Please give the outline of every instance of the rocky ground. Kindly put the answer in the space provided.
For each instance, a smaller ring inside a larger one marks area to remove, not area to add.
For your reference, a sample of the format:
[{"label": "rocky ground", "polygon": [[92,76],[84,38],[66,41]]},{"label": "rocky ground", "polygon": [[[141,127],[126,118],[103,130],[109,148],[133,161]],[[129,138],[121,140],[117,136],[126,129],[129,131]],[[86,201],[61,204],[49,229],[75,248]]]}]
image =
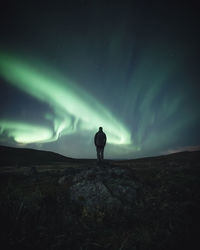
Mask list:
[{"label": "rocky ground", "polygon": [[46,165],[12,166],[2,166],[0,170],[0,224],[2,249],[65,249],[88,250],[93,249],[126,250],[187,249],[198,249],[199,245],[200,205],[200,152],[187,152],[167,156],[125,161],[106,161],[98,166],[94,160],[75,160],[67,163],[55,163]]}]

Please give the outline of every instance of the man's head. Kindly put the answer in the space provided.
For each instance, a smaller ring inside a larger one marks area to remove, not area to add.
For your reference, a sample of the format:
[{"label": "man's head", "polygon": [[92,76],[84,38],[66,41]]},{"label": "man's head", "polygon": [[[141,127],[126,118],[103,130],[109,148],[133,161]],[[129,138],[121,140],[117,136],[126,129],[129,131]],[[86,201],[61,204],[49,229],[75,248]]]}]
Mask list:
[{"label": "man's head", "polygon": [[103,131],[103,128],[101,127],[99,127],[99,131]]}]

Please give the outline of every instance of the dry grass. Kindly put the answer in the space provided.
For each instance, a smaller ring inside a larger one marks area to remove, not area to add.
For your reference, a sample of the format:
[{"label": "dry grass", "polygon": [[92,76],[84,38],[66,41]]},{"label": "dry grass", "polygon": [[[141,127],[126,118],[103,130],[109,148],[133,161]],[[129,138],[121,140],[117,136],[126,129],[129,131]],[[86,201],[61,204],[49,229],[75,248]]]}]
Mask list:
[{"label": "dry grass", "polygon": [[[63,186],[59,186],[57,181],[66,167],[80,167],[81,163],[71,164],[67,166],[61,165],[58,172],[58,166],[52,165],[38,167],[38,177],[23,175],[24,169],[19,168],[7,171],[2,171],[0,175],[0,214],[1,244],[4,244],[5,249],[56,249],[98,250],[102,249],[119,250],[151,250],[185,249],[192,249],[193,244],[198,244],[198,230],[200,219],[199,213],[200,209],[200,168],[196,165],[192,166],[186,165],[172,167],[165,163],[164,167],[155,165],[155,166],[139,168],[133,164],[122,164],[124,168],[128,167],[132,170],[132,174],[141,182],[143,187],[140,191],[136,209],[134,214],[128,220],[113,211],[113,214],[108,214],[104,211],[98,211],[94,214],[89,214],[84,207],[80,207],[70,203],[68,191],[71,183],[67,183]],[[86,165],[85,161],[82,166]]]}]

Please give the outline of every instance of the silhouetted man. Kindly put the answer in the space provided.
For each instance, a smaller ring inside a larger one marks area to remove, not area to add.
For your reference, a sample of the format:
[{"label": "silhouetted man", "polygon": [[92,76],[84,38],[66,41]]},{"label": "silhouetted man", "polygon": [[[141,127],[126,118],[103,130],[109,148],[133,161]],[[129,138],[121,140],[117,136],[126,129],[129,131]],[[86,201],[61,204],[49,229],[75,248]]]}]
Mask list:
[{"label": "silhouetted man", "polygon": [[101,127],[99,127],[99,131],[95,134],[94,141],[96,148],[97,154],[97,158],[98,162],[103,161],[104,157],[104,149],[106,142],[106,135],[103,131],[103,128]]}]

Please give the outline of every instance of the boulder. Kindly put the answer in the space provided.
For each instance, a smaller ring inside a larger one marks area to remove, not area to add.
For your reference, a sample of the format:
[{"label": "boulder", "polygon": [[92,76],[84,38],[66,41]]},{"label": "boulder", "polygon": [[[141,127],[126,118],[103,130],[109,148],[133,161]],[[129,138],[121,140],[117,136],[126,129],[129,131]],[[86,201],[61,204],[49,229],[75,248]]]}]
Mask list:
[{"label": "boulder", "polygon": [[[71,180],[71,184],[69,188],[70,202],[76,204],[88,211],[88,213],[94,213],[98,210],[99,211],[103,211],[106,213],[110,213],[113,211],[121,211],[126,213],[134,210],[137,198],[137,194],[138,190],[141,186],[134,177],[129,169],[124,169],[120,167],[113,166],[107,165],[109,166],[100,167],[94,166],[79,170],[72,176],[70,170],[68,173]],[[66,175],[61,177],[59,181],[60,185],[70,178]]]}]

